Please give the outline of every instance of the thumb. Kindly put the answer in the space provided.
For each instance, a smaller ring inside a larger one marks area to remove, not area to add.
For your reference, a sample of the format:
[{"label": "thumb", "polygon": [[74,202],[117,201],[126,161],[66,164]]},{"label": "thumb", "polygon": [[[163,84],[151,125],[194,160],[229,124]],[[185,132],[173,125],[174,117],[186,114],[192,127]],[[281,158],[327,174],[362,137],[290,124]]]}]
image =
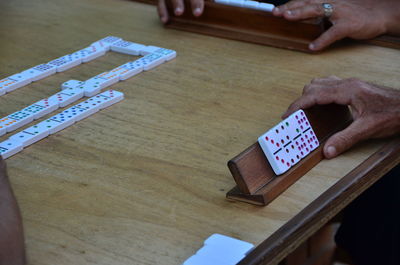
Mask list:
[{"label": "thumb", "polygon": [[369,131],[364,122],[359,119],[351,124],[346,128],[330,137],[326,142],[324,146],[324,154],[327,159],[333,158],[337,156],[350,148],[357,143],[365,139],[369,136],[367,132]]}]

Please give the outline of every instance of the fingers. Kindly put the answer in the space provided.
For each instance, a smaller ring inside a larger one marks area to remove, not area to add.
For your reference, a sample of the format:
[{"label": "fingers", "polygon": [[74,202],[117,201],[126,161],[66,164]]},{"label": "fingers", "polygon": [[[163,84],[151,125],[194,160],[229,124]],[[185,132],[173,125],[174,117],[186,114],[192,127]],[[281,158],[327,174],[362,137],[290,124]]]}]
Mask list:
[{"label": "fingers", "polygon": [[305,109],[313,106],[317,104],[316,98],[308,95],[303,95],[303,96],[294,101],[288,108],[287,110],[282,116],[283,119],[287,118],[289,115],[296,111],[300,109]]},{"label": "fingers", "polygon": [[[158,12],[161,20],[164,24],[168,22],[169,18],[168,9],[167,9],[165,0],[159,0],[158,5]],[[190,0],[191,2],[192,11],[194,16],[199,16],[203,13],[204,7],[204,0]],[[172,5],[174,10],[174,14],[177,16],[183,15],[184,11],[184,4],[183,0],[172,0]]]},{"label": "fingers", "polygon": [[191,0],[191,4],[193,15],[197,17],[201,15],[203,13],[204,7],[204,0]]},{"label": "fingers", "polygon": [[346,27],[339,24],[335,25],[331,27],[319,37],[310,44],[309,47],[310,50],[317,51],[321,50],[334,42],[347,36],[347,31]]},{"label": "fingers", "polygon": [[[161,20],[164,24],[168,22],[169,18],[168,10],[166,4],[165,0],[159,0],[158,2],[158,6],[157,10]],[[174,9],[174,14],[178,16],[183,14],[184,10],[184,7],[183,0],[172,0],[172,4]]]},{"label": "fingers", "polygon": [[159,0],[158,3],[158,8],[157,8],[159,16],[162,22],[162,23],[166,24],[168,22],[169,18],[169,17],[166,5],[165,0]]},{"label": "fingers", "polygon": [[344,105],[350,105],[353,93],[351,90],[346,89],[346,82],[340,80],[336,80],[336,76],[334,81],[333,77],[329,79],[323,83],[314,83],[317,82],[322,82],[320,81],[313,81],[315,82],[305,86],[303,95],[292,103],[287,110],[282,116],[282,118],[286,118],[292,113],[299,109],[306,109],[311,107],[315,105],[322,105],[334,103]]},{"label": "fingers", "polygon": [[274,8],[273,10],[273,14],[277,16],[283,16],[284,13],[289,11],[290,10],[298,8],[306,5],[309,4],[309,1],[301,0],[293,0],[285,4]]},{"label": "fingers", "polygon": [[174,14],[177,16],[179,16],[183,14],[184,10],[184,5],[183,0],[172,0],[172,4],[174,9]]},{"label": "fingers", "polygon": [[370,137],[370,132],[368,123],[360,119],[354,121],[350,126],[343,130],[335,134],[328,139],[324,146],[323,150],[325,157],[329,159],[337,156],[356,144],[357,143]]},{"label": "fingers", "polygon": [[315,78],[311,80],[310,84],[306,85],[303,90],[303,94],[310,92],[311,88],[318,87],[316,86],[327,87],[334,87],[341,86],[343,82],[343,80],[337,77],[332,75],[332,76],[320,78]]},{"label": "fingers", "polygon": [[283,13],[283,17],[289,20],[299,20],[317,17],[323,17],[324,13],[324,12],[323,8],[321,4],[313,4],[311,5],[301,6],[297,8],[287,10]]}]

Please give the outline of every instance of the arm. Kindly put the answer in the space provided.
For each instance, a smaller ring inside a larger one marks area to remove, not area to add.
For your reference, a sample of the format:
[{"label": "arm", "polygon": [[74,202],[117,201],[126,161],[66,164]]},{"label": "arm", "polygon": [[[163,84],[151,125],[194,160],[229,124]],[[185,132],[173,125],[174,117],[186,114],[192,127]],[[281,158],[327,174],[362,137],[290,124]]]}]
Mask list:
[{"label": "arm", "polygon": [[333,11],[332,16],[328,19],[333,23],[331,27],[311,44],[309,48],[315,51],[320,50],[328,46],[338,40],[348,37],[356,39],[367,39],[375,37],[379,35],[388,33],[394,35],[400,35],[400,23],[398,23],[400,18],[400,1],[396,0],[383,0],[379,1],[373,0],[328,0],[324,1],[314,0],[294,0],[286,4],[278,7],[273,10],[274,16],[281,16],[289,20],[299,20],[324,16],[324,12],[321,2],[330,3],[333,7]]},{"label": "arm", "polygon": [[6,170],[5,162],[0,157],[0,265],[22,265],[26,263],[25,261],[24,238],[23,233],[22,222],[18,206],[11,188]]},{"label": "arm", "polygon": [[[169,18],[168,10],[167,9],[166,4],[166,0],[158,0],[158,12],[161,20],[164,24],[168,22]],[[203,13],[204,5],[204,0],[192,0],[190,1],[191,5],[191,8],[194,16],[198,17],[199,16]],[[184,0],[172,0],[172,2],[174,10],[174,15],[179,16],[183,14],[185,6],[184,5]]]},{"label": "arm", "polygon": [[326,158],[332,158],[347,150],[358,142],[371,138],[381,138],[400,134],[400,90],[390,88],[367,83],[357,79],[342,79],[332,76],[327,78],[313,79],[311,83],[305,86],[303,91],[303,95],[291,104],[283,117],[286,117],[296,110],[308,108],[314,105],[321,105],[333,103],[350,106],[353,118],[353,122],[345,129],[335,134],[328,139],[324,146],[324,154]]}]

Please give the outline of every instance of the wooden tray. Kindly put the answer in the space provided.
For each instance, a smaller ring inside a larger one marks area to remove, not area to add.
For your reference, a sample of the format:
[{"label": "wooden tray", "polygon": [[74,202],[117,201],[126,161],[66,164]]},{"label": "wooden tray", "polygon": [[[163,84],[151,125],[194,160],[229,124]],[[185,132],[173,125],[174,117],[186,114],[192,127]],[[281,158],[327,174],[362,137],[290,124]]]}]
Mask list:
[{"label": "wooden tray", "polygon": [[[192,15],[190,8],[186,8],[184,14],[179,17],[174,16],[172,10],[171,0],[166,0],[171,18],[166,27],[225,38],[290,49],[311,53],[307,45],[329,27],[329,23],[321,19],[298,22],[291,22],[281,18],[277,18],[267,12],[223,5],[214,3],[210,0],[206,0],[204,13],[201,17],[197,18]],[[400,37],[387,35],[383,35],[369,40],[361,40],[360,42],[389,48],[400,49]],[[156,5],[158,0],[131,0],[133,1]],[[185,0],[186,7],[190,7],[189,1]]]},{"label": "wooden tray", "polygon": [[[322,19],[317,19],[299,22],[293,22],[274,16],[269,12],[218,4],[210,0],[205,0],[205,6],[203,15],[199,17],[193,16],[191,9],[185,8],[184,14],[180,16],[175,16],[172,7],[172,0],[166,0],[168,10],[171,17],[167,27],[215,36],[267,45],[283,48],[298,50],[305,52],[311,52],[308,48],[309,43],[318,37],[325,29],[325,24]],[[190,7],[190,0],[185,0],[185,6]]]},{"label": "wooden tray", "polygon": [[271,167],[258,143],[254,144],[229,161],[228,166],[237,185],[226,194],[227,198],[246,202],[259,205],[266,205],[274,199],[313,167],[323,159],[323,145],[330,136],[346,127],[352,120],[350,111],[347,106],[343,106],[332,104],[331,105],[319,106],[304,110],[320,143],[320,147],[315,150],[302,160],[295,166],[283,175],[276,176]]}]

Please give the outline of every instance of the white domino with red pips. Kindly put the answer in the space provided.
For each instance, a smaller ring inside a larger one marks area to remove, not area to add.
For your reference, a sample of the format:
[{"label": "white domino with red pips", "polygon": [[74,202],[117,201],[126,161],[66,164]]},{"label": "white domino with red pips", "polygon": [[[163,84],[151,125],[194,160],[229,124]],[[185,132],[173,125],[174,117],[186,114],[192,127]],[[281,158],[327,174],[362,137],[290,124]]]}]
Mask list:
[{"label": "white domino with red pips", "polygon": [[105,49],[103,50],[108,51],[111,49],[111,45],[122,40],[121,38],[113,36],[109,36],[102,39],[91,44],[91,46],[93,46],[97,48],[98,49]]},{"label": "white domino with red pips", "polygon": [[319,146],[319,142],[303,110],[298,110],[280,123],[258,138],[258,141],[274,172],[278,175],[280,175],[284,173]]},{"label": "white domino with red pips", "polygon": [[136,56],[141,54],[139,52],[147,46],[144,45],[123,40],[122,40],[116,42],[111,45],[111,50],[117,52],[123,53]]},{"label": "white domino with red pips", "polygon": [[43,121],[9,137],[7,140],[0,143],[0,155],[5,159],[19,152],[24,148],[64,129],[85,118],[92,115],[100,110],[108,107],[120,101],[124,98],[124,94],[114,90],[108,90],[85,101],[75,105]]},{"label": "white domino with red pips", "polygon": [[62,91],[35,103],[5,117],[0,120],[0,136],[13,131],[58,109],[66,106],[84,97],[93,97],[81,103],[82,110],[78,105],[72,109],[68,109],[45,121],[22,131],[13,137],[8,144],[8,148],[4,147],[0,150],[0,156],[8,157],[19,151],[19,146],[11,147],[11,143],[20,142],[22,146],[27,146],[48,136],[46,129],[51,134],[69,126],[75,122],[86,117],[123,99],[123,94],[114,90],[107,91],[96,96],[103,89],[116,83],[130,78],[142,72],[147,71],[159,65],[176,57],[176,51],[155,46],[146,46],[138,43],[130,42],[114,36],[109,36],[96,42],[85,48],[46,63],[38,65],[29,69],[0,80],[0,96],[56,73],[65,71],[80,64],[96,59],[111,50],[133,55],[142,55],[143,57],[120,66],[110,71],[102,73],[85,81],[71,80],[63,83],[61,87]]},{"label": "white domino with red pips", "polygon": [[[16,89],[27,85],[56,73],[65,71],[82,63],[88,62],[102,56],[110,50],[118,52],[137,56],[140,55],[145,56],[133,62],[124,65],[117,68],[125,67],[122,71],[118,72],[119,77],[119,81],[125,80],[139,73],[143,70],[147,71],[159,65],[176,57],[176,51],[156,46],[149,46],[124,40],[114,36],[109,36],[91,44],[90,46],[58,58],[47,63],[41,64],[21,72],[0,80],[0,96],[10,92]],[[92,96],[99,92],[95,87],[91,87],[85,94],[85,96]]]}]

